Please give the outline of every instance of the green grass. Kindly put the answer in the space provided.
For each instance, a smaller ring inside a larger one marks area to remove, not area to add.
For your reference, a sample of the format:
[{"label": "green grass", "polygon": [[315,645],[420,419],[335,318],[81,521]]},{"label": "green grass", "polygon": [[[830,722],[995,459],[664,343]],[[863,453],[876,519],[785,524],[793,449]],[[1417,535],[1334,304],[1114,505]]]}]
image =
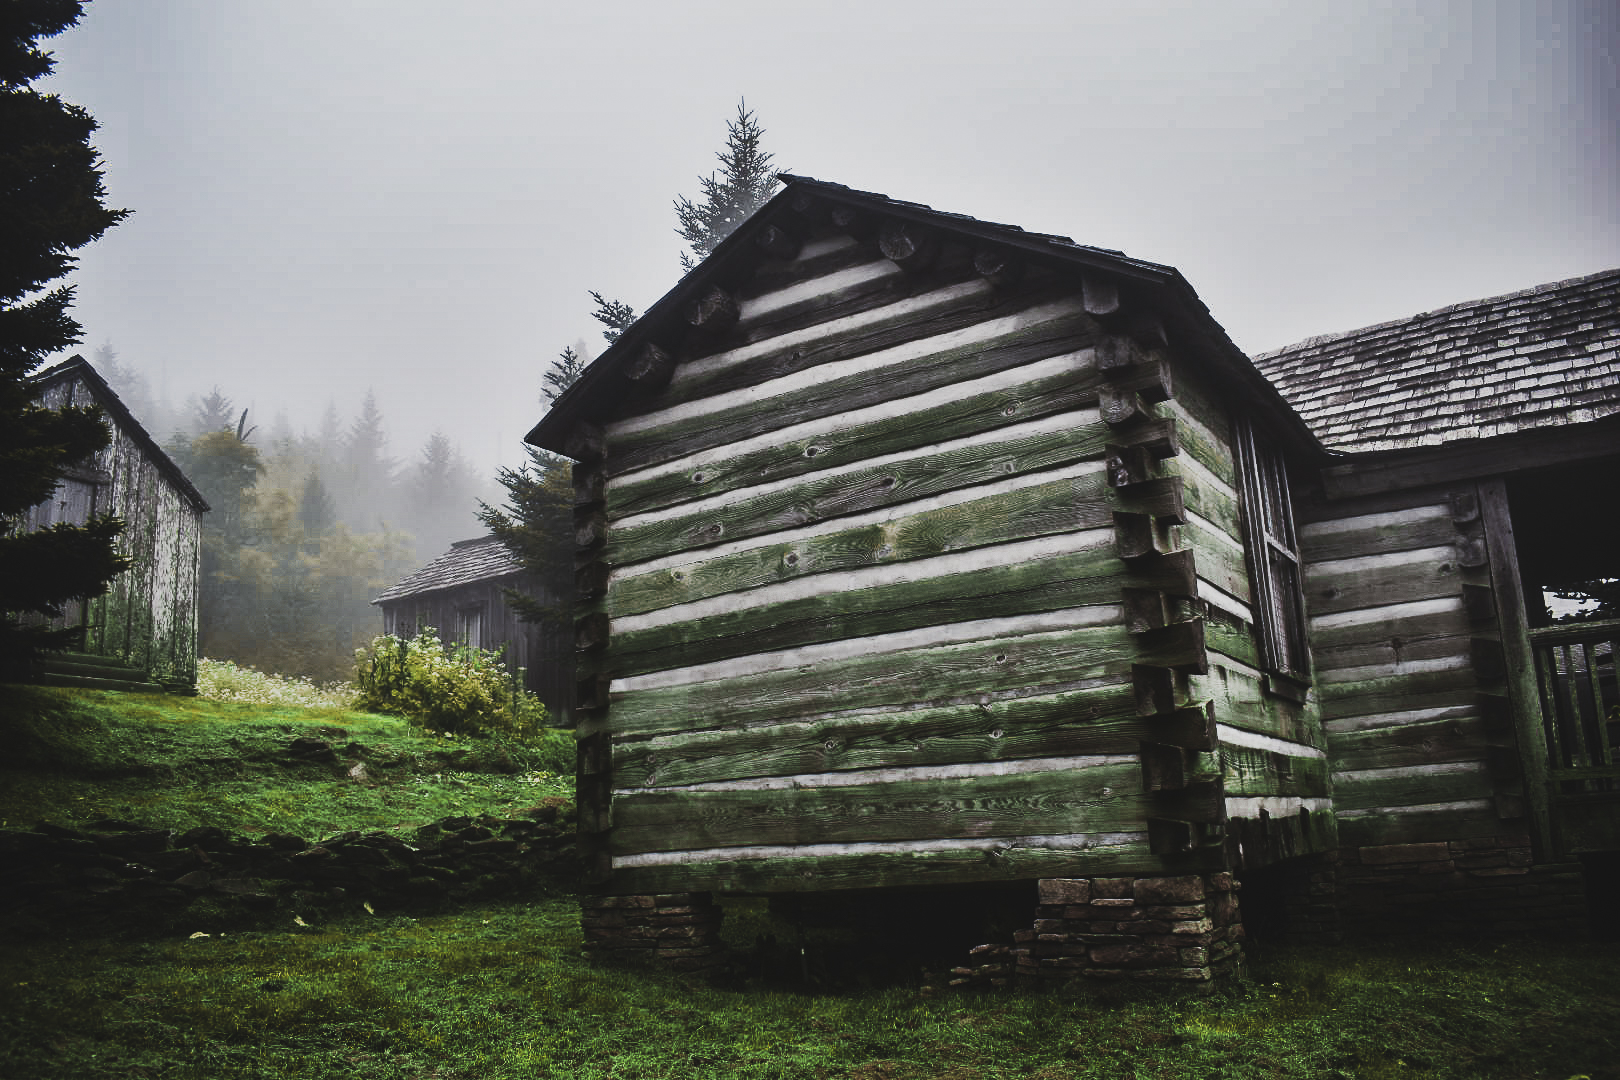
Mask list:
[{"label": "green grass", "polygon": [[[1041,993],[949,992],[937,977],[825,994],[793,983],[791,969],[770,982],[742,964],[714,983],[664,973],[593,968],[582,961],[576,905],[567,897],[407,918],[384,910],[296,927],[284,913],[248,932],[199,925],[118,938],[77,932],[70,922],[11,936],[0,920],[0,1080],[119,1077],[416,1080],[731,1078],[846,1080],[1064,1080],[1210,1077],[1228,1080],[1560,1080],[1620,1077],[1620,945],[1551,943],[1253,950],[1250,977],[1202,998],[1079,986]],[[536,779],[559,748],[425,738],[397,719],[328,708],[0,687],[0,818],[71,823],[108,815],[174,828],[213,823],[242,834],[277,829],[307,834],[423,822],[451,813],[499,812],[568,789],[557,779]],[[745,952],[766,923],[762,904],[735,902],[727,936]],[[327,738],[339,751],[337,763],[294,762],[285,750],[295,736]],[[366,763],[370,781],[348,778],[350,759]]]},{"label": "green grass", "polygon": [[0,948],[0,1077],[395,1078],[850,1078],[854,1080],[1059,1080],[1063,1078],[1437,1078],[1479,1080],[1615,1076],[1620,997],[1610,975],[1620,952],[1537,945],[1434,949],[1286,950],[1257,955],[1253,980],[1204,998],[1120,995],[1075,988],[1045,993],[926,993],[916,986],[826,996],[762,985],[717,986],[664,974],[591,968],[580,961],[576,907],[568,899],[476,909],[419,920],[381,917],[283,933],[248,933],[136,943],[70,939]]},{"label": "green grass", "polygon": [[[5,686],[0,687],[0,736],[8,750],[0,760],[0,827],[24,827],[45,819],[62,825],[111,817],[159,828],[222,827],[246,836],[276,830],[313,838],[346,829],[408,829],[443,816],[512,813],[547,796],[571,795],[572,741],[559,732],[536,744],[427,736],[398,718],[329,707],[254,704],[172,696]],[[318,738],[330,742],[336,756],[328,760],[298,760],[288,752],[294,738]]]}]

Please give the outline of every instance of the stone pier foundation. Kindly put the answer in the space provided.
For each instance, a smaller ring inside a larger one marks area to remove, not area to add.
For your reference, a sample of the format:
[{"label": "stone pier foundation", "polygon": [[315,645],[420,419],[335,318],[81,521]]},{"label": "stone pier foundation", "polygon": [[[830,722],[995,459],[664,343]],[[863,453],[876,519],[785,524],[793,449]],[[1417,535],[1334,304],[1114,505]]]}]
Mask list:
[{"label": "stone pier foundation", "polygon": [[1217,977],[1234,972],[1242,962],[1242,930],[1233,875],[1224,872],[1167,877],[1128,877],[1041,879],[1037,917],[1032,928],[1015,932],[1013,945],[983,945],[972,950],[969,966],[955,969],[952,985],[1028,986],[1077,978],[1206,985]]},{"label": "stone pier foundation", "polygon": [[724,950],[719,933],[723,912],[708,892],[690,893],[582,897],[582,922],[587,954],[594,960],[625,962],[648,962],[679,971],[707,970],[723,962]]}]

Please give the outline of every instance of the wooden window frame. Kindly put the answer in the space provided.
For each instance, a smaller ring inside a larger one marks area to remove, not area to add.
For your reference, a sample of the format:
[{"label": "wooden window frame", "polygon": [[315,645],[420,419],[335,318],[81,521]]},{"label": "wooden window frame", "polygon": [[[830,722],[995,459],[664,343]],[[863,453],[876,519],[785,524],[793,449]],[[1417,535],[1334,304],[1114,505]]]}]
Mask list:
[{"label": "wooden window frame", "polygon": [[1246,540],[1246,554],[1253,596],[1256,634],[1262,666],[1279,680],[1267,680],[1268,687],[1282,696],[1301,698],[1310,681],[1310,657],[1303,599],[1303,573],[1285,463],[1273,444],[1247,418],[1239,417],[1234,420],[1235,461],[1240,487],[1240,508]]}]

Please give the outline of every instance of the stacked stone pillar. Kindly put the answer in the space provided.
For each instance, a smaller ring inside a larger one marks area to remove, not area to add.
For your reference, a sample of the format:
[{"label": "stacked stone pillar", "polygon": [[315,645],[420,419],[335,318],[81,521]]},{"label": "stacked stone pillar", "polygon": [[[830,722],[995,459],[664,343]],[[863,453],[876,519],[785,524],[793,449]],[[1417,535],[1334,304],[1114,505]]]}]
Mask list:
[{"label": "stacked stone pillar", "polygon": [[1108,877],[1040,880],[1038,918],[1031,929],[1016,932],[1014,946],[988,945],[973,949],[974,966],[956,968],[952,984],[1027,985],[1078,978],[1206,985],[1217,977],[1234,972],[1242,962],[1242,937],[1235,883],[1228,872],[1166,877]]},{"label": "stacked stone pillar", "polygon": [[719,933],[723,912],[708,892],[641,895],[589,896],[582,898],[582,926],[587,954],[594,960],[621,962],[650,962],[676,971],[697,971],[711,969],[724,961],[724,950]]}]

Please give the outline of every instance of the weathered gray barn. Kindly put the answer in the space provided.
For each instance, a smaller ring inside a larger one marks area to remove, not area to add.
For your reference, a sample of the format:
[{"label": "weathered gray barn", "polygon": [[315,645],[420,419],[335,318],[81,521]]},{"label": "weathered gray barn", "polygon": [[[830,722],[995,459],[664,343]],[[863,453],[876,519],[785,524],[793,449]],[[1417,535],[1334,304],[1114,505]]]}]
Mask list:
[{"label": "weathered gray barn", "polygon": [[[705,892],[785,893],[1025,882],[1045,921],[1016,958],[1023,971],[1204,979],[1231,966],[1239,934],[1232,871],[1298,894],[1285,912],[1296,928],[1337,932],[1336,883],[1355,896],[1358,862],[1453,864],[1427,882],[1467,891],[1471,872],[1536,877],[1567,910],[1580,884],[1532,786],[1549,782],[1538,702],[1511,687],[1535,681],[1515,665],[1514,586],[1487,484],[1420,474],[1393,495],[1344,487],[1346,477],[1403,475],[1384,459],[1340,459],[1304,399],[1315,392],[1328,412],[1368,391],[1320,375],[1296,391],[1281,374],[1314,370],[1306,353],[1269,358],[1282,395],[1230,341],[1176,270],[1119,254],[795,176],[785,188],[603,354],[528,436],[531,443],[576,458],[581,828],[599,892],[586,927],[602,948],[645,948],[696,965],[710,940]],[[1415,648],[1381,628],[1414,605],[1444,608]],[[1402,569],[1419,563],[1455,594],[1410,594]],[[1594,409],[1620,410],[1611,369]],[[660,917],[653,896],[694,893]]]},{"label": "weathered gray barn", "polygon": [[[99,405],[110,424],[111,445],[78,466],[59,485],[51,498],[29,510],[22,527],[29,532],[62,522],[81,524],[94,515],[112,513],[126,521],[118,550],[132,560],[131,568],[114,578],[105,594],[69,605],[62,618],[50,621],[52,628],[80,628],[83,654],[66,663],[46,658],[56,669],[153,682],[178,691],[195,687],[197,672],[197,604],[201,514],[208,510],[207,502],[87,361],[77,356],[38,375],[32,381],[39,401],[47,407]],[[110,661],[114,667],[98,667],[98,660]]]},{"label": "weathered gray barn", "polygon": [[524,669],[525,686],[546,704],[551,724],[569,723],[574,685],[571,632],[521,620],[506,600],[507,589],[538,599],[544,597],[544,589],[497,538],[488,536],[453,543],[451,549],[379,595],[373,602],[383,610],[384,633],[408,638],[426,626],[438,631],[442,640],[491,650],[501,648],[509,666]]}]

